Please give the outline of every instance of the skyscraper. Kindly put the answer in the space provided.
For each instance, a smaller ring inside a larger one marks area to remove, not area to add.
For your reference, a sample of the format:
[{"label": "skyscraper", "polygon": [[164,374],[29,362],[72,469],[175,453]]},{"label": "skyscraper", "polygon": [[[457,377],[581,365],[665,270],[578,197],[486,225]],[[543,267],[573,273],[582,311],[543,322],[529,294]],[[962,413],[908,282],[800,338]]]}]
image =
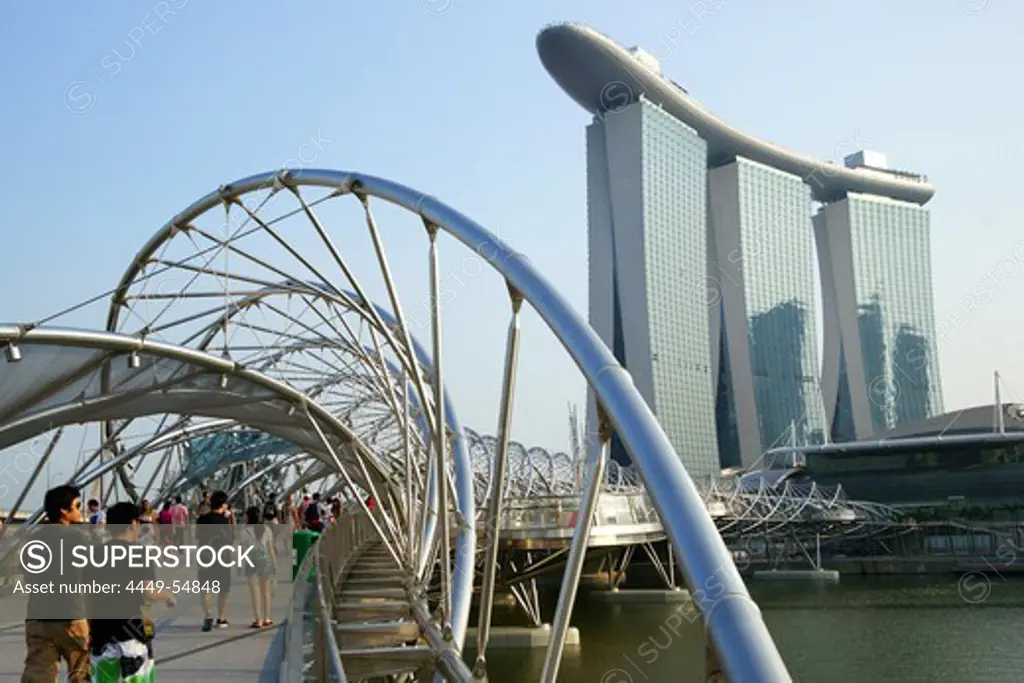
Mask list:
[{"label": "skyscraper", "polygon": [[[566,93],[596,117],[587,134],[591,322],[632,375],[690,471],[702,475],[721,467],[754,465],[766,449],[789,442],[818,444],[827,434],[839,438],[868,436],[902,421],[935,414],[942,407],[934,355],[927,212],[921,207],[935,192],[921,176],[887,169],[881,156],[863,152],[844,166],[798,154],[736,129],[713,115],[678,84],[662,75],[657,59],[638,48],[628,49],[585,25],[563,24],[547,28],[537,37],[541,62]],[[818,366],[814,285],[815,235],[821,271],[824,306],[824,363]],[[625,461],[621,447],[613,441],[614,456]],[[812,223],[813,203],[823,207]]]},{"label": "skyscraper", "polygon": [[[814,218],[821,267],[824,308],[824,396],[826,416],[834,441],[880,437],[895,427],[943,412],[941,385],[937,366],[930,252],[930,223],[927,209],[912,203],[874,195],[851,193],[822,207]],[[884,171],[884,157],[874,155],[872,169]],[[847,164],[864,164],[864,154],[847,158]]]},{"label": "skyscraper", "polygon": [[[694,476],[712,475],[719,471],[715,432],[713,378],[709,340],[705,280],[706,268],[706,143],[689,127],[642,98],[622,110],[596,117],[587,130],[590,322],[632,376],[639,391],[658,416],[664,430]],[[622,463],[629,461],[616,438],[611,455]]]},{"label": "skyscraper", "polygon": [[811,191],[801,178],[738,156],[735,160],[709,171],[709,240],[713,257],[709,265],[709,286],[715,294],[711,313],[712,341],[718,363],[718,402],[716,413],[722,466],[750,465],[766,450],[789,442],[816,443],[822,441],[823,419],[818,379],[819,374],[814,277],[814,247],[811,220]]}]

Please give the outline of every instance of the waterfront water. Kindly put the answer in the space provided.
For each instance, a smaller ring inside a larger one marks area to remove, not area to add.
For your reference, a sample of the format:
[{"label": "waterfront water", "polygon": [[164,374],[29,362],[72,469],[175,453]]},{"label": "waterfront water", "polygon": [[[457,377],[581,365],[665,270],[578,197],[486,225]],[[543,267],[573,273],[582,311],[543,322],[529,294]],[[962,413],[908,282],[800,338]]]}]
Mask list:
[{"label": "waterfront water", "polygon": [[[1024,624],[1024,580],[993,577],[989,585],[981,576],[972,576],[958,589],[956,578],[844,578],[840,584],[824,585],[756,582],[750,586],[795,681],[802,683],[912,683],[1018,683],[1024,679],[1024,641],[1019,630]],[[665,625],[676,605],[606,605],[580,600],[572,623],[580,628],[582,644],[577,652],[566,651],[558,680],[573,683],[634,683],[669,681],[701,681],[703,648],[699,627],[684,623],[677,636]],[[488,657],[492,682],[499,683],[538,679],[544,652],[493,652]]]}]

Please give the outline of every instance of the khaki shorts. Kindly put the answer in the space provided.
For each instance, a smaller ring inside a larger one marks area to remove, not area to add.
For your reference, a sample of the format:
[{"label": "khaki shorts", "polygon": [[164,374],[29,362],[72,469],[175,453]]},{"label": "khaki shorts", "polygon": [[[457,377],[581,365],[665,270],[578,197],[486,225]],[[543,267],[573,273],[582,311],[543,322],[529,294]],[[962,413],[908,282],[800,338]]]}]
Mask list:
[{"label": "khaki shorts", "polygon": [[21,683],[53,683],[58,677],[60,660],[64,659],[69,671],[68,679],[69,683],[86,683],[90,680],[91,666],[89,647],[89,628],[87,620],[57,621],[47,621],[27,620],[25,626],[25,633],[27,650],[23,674],[21,679]]}]

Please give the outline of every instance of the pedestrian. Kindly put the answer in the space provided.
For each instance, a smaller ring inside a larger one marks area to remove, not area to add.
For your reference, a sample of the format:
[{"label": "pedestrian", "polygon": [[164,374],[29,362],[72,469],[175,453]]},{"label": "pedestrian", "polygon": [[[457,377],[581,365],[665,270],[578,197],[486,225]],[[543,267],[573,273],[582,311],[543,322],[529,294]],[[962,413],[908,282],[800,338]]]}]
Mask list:
[{"label": "pedestrian", "polygon": [[323,532],[323,525],[318,507],[316,504],[311,502],[311,503],[306,509],[304,523],[307,530],[319,533]]},{"label": "pedestrian", "polygon": [[321,501],[320,507],[321,513],[321,521],[324,528],[328,528],[333,520],[332,511],[332,499],[328,499],[325,501]]},{"label": "pedestrian", "polygon": [[306,516],[306,512],[312,501],[309,495],[303,495],[298,508],[298,517],[299,521],[305,524]]},{"label": "pedestrian", "polygon": [[139,523],[145,523],[152,524],[156,521],[153,508],[149,501],[147,499],[143,499],[140,504],[140,513],[138,519]]},{"label": "pedestrian", "polygon": [[327,511],[321,498],[321,494],[318,492],[313,494],[310,506],[315,508],[320,522],[319,526],[321,531],[327,526]]},{"label": "pedestrian", "polygon": [[173,536],[173,543],[180,546],[186,544],[186,534],[189,521],[189,509],[184,505],[182,496],[178,495],[175,499],[174,505],[170,506],[170,523],[174,531]]},{"label": "pedestrian", "polygon": [[196,516],[197,518],[211,511],[211,494],[209,490],[203,489],[201,501],[197,507],[197,511]]},{"label": "pedestrian", "polygon": [[[65,595],[32,591],[28,598],[25,627],[26,653],[21,683],[53,683],[58,680],[60,659],[67,663],[69,683],[89,683],[91,671],[89,653],[89,625],[87,619],[85,596],[81,594]],[[48,542],[61,541],[69,546],[86,544],[85,536],[74,526],[82,523],[81,492],[75,486],[63,485],[47,491],[44,497],[44,507],[47,524],[54,525],[46,530]],[[52,562],[42,572],[26,577],[25,583],[33,585],[64,584],[81,584],[82,570],[71,563],[66,567],[59,567]]]},{"label": "pedestrian", "polygon": [[332,503],[331,509],[332,511],[332,519],[336,521],[341,518],[342,506],[340,499],[335,498]]},{"label": "pedestrian", "polygon": [[267,526],[275,543],[275,547],[279,543],[283,530],[280,520],[280,512],[273,500],[269,500],[263,505],[262,516],[262,523]]},{"label": "pedestrian", "polygon": [[[202,587],[202,595],[201,599],[204,612],[203,631],[210,631],[215,626],[221,630],[229,627],[227,616],[228,600],[231,587],[231,568],[214,564],[207,568],[200,567],[197,578]],[[228,494],[223,491],[215,491],[209,498],[210,511],[199,517],[196,522],[197,546],[210,546],[216,551],[223,547],[231,545],[233,540],[228,515]],[[216,594],[218,605],[216,624],[213,618],[213,598]]]},{"label": "pedestrian", "polygon": [[[152,641],[155,633],[152,622],[143,615],[143,606],[149,603],[164,602],[169,608],[177,605],[172,593],[155,590],[156,573],[152,566],[130,564],[118,565],[118,579],[141,589],[123,589],[112,594],[93,594],[89,596],[89,625],[91,637],[92,672],[94,683],[117,683],[128,680],[151,681],[155,679]],[[106,542],[106,546],[124,546],[128,556],[131,552],[131,547],[139,545],[141,508],[130,502],[121,502],[112,506],[107,513],[108,523],[114,531],[111,539]],[[109,581],[110,568],[94,566],[85,573],[85,579],[101,584]]]},{"label": "pedestrian", "polygon": [[170,525],[172,522],[172,513],[171,508],[172,504],[169,500],[165,500],[157,517],[157,523],[161,525]]},{"label": "pedestrian", "polygon": [[291,493],[284,498],[279,514],[279,518],[282,525],[286,525],[294,521],[294,508]]},{"label": "pedestrian", "polygon": [[100,525],[105,523],[105,516],[97,499],[91,499],[88,501],[89,519],[89,525]]},{"label": "pedestrian", "polygon": [[269,500],[263,505],[262,516],[262,523],[267,524],[273,524],[278,522],[278,512],[277,507],[273,501],[274,500]]},{"label": "pedestrian", "polygon": [[138,523],[142,525],[139,531],[138,540],[141,545],[154,545],[158,544],[156,524],[157,518],[151,505],[148,500],[143,499],[140,504],[140,512],[138,518]]},{"label": "pedestrian", "polygon": [[276,564],[276,552],[274,538],[270,528],[261,518],[261,510],[253,505],[246,512],[245,540],[254,547],[250,557],[253,567],[246,567],[246,577],[248,582],[254,617],[251,628],[264,628],[272,625],[271,612],[271,582]]},{"label": "pedestrian", "polygon": [[165,499],[157,516],[157,520],[158,533],[161,545],[166,546],[172,543],[171,532],[171,518],[170,501]]}]

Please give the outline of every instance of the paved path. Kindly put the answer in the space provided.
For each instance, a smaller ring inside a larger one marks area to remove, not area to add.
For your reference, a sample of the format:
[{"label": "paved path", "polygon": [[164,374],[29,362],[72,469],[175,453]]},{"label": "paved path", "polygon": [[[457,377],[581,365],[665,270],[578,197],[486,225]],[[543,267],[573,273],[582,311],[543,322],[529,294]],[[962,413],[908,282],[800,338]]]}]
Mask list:
[{"label": "paved path", "polygon": [[[171,610],[163,606],[155,608],[152,615],[157,624],[157,637],[154,645],[159,682],[164,683],[198,683],[202,681],[275,681],[283,650],[283,631],[279,627],[256,631],[248,628],[253,619],[248,589],[243,580],[235,579],[227,615],[232,627],[204,633],[200,630],[203,614],[197,598],[180,596],[178,608]],[[0,683],[14,683],[20,681],[25,651],[23,624],[9,621],[0,625]],[[277,583],[272,607],[274,620],[278,626],[284,622],[292,594],[292,584],[288,582]],[[5,614],[16,613],[17,599],[9,596],[2,599]],[[287,568],[290,576],[290,557],[284,556],[279,563],[282,569]],[[62,681],[67,671],[62,667]],[[212,645],[209,649],[193,650]]]}]

